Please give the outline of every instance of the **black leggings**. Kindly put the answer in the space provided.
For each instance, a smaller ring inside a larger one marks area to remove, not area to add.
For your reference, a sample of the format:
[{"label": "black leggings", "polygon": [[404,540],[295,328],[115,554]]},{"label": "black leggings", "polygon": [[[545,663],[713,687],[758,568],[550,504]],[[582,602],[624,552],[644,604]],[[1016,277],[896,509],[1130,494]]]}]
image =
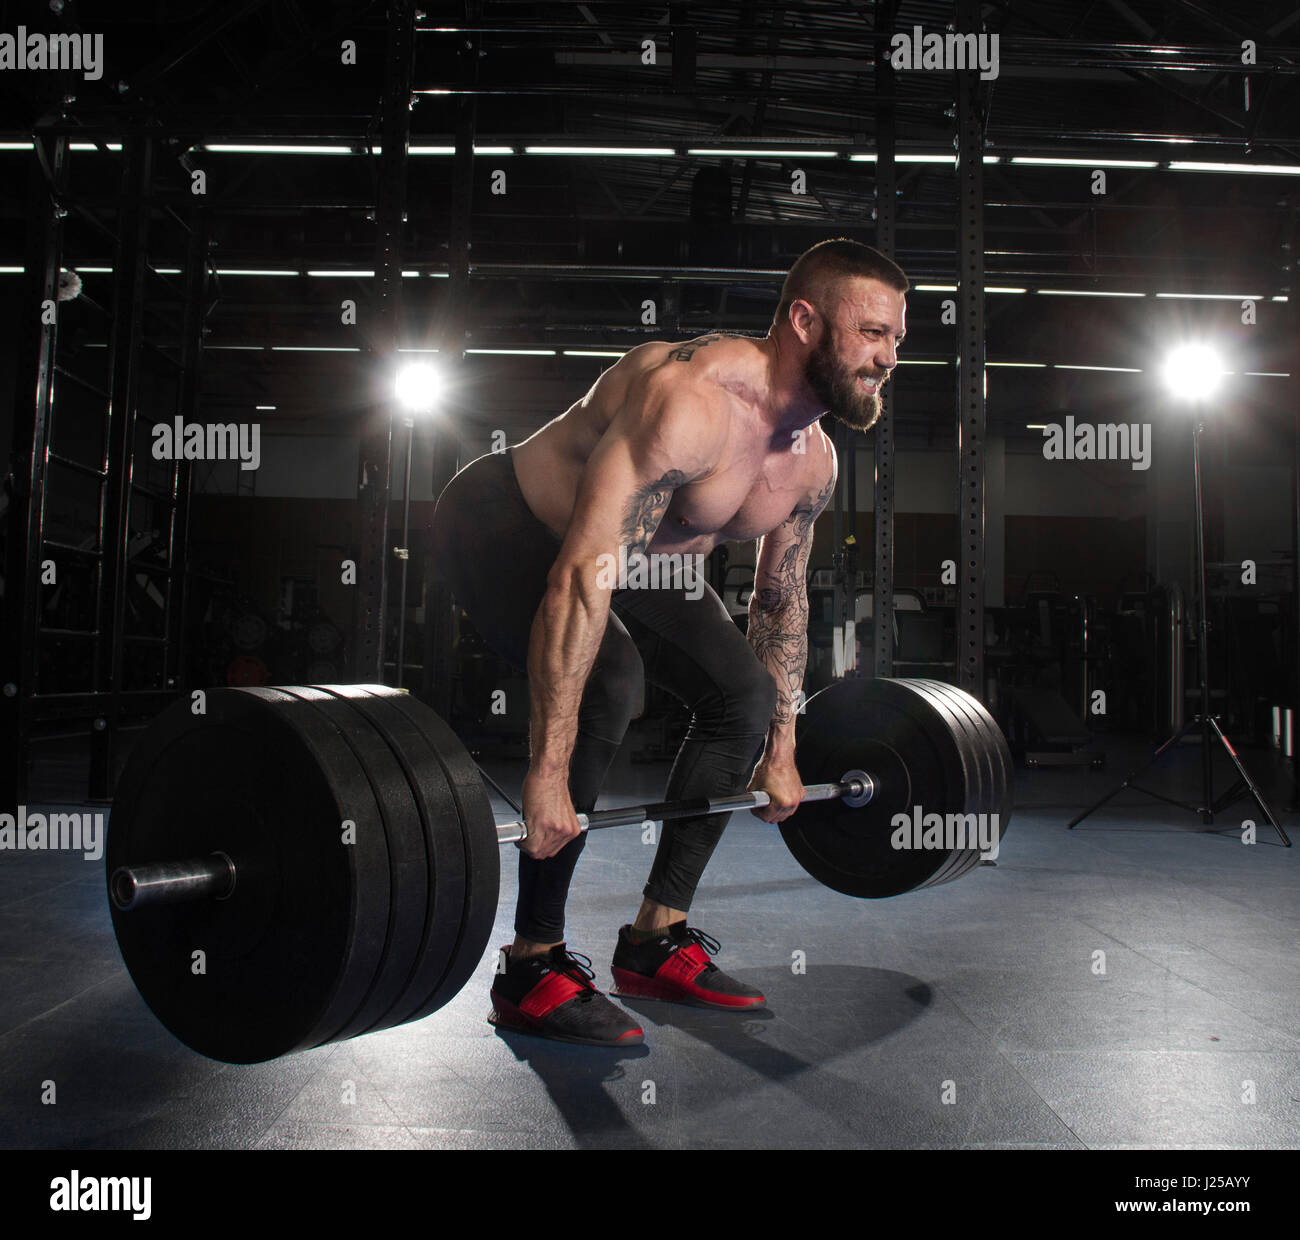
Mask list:
[{"label": "black leggings", "polygon": [[[614,591],[607,627],[584,691],[569,774],[569,790],[577,812],[591,811],[630,722],[641,712],[644,678],[678,696],[692,711],[691,724],[668,778],[665,799],[725,796],[744,790],[760,755],[776,701],[776,686],[713,590],[700,580],[694,588],[626,589]],[[475,459],[450,482],[439,499],[433,525],[434,563],[488,645],[517,668],[526,672],[529,634],[561,542],[530,511],[519,489],[509,451]],[[729,816],[709,815],[666,822],[644,895],[665,906],[686,910]],[[552,858],[538,861],[521,851],[515,931],[534,943],[563,939],[565,903],[573,870],[587,840],[584,832]]]}]

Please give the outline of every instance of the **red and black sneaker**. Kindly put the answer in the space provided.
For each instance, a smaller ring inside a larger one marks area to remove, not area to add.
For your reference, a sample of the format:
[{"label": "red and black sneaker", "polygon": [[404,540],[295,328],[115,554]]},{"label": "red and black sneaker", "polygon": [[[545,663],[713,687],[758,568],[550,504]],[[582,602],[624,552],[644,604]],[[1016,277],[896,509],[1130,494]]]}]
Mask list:
[{"label": "red and black sneaker", "polygon": [[591,984],[594,974],[589,957],[566,951],[565,944],[558,944],[546,954],[510,961],[510,947],[502,948],[508,966],[495,976],[491,992],[493,1008],[487,1019],[499,1028],[572,1043],[626,1047],[643,1043],[643,1031],[624,1012]]},{"label": "red and black sneaker", "polygon": [[629,936],[630,926],[621,927],[611,970],[617,987],[612,993],[621,997],[658,999],[706,1007],[734,1009],[760,1007],[767,1001],[761,992],[734,979],[712,964],[709,958],[720,950],[720,943],[701,931],[687,926],[684,920],[671,924],[661,937],[638,944]]}]

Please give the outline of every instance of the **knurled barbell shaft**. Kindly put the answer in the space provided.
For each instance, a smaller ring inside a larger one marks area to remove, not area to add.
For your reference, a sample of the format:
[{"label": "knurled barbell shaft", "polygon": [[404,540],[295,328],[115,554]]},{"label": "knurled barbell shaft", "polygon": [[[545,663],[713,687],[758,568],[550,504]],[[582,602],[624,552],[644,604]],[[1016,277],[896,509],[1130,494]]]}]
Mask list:
[{"label": "knurled barbell shaft", "polygon": [[[716,814],[763,807],[770,803],[770,796],[760,791],[719,798],[703,798],[620,807],[577,816],[582,831],[617,826]],[[806,786],[799,803],[844,798],[848,804],[861,805],[871,799],[875,782],[863,772],[848,772],[841,782]],[[522,819],[496,825],[498,844],[519,842],[527,838],[526,826]]]},{"label": "knurled barbell shaft", "polygon": [[[110,885],[114,904],[123,911],[160,903],[205,898],[226,898],[234,889],[236,868],[228,855],[218,852],[205,857],[133,867],[120,867],[113,873]],[[582,831],[759,808],[770,804],[770,796],[760,791],[719,798],[703,798],[620,807],[577,816]],[[868,803],[876,788],[871,776],[861,771],[851,771],[839,782],[806,786],[800,803],[843,798],[854,807]],[[527,838],[527,829],[522,819],[496,825],[497,844],[520,842]]]}]

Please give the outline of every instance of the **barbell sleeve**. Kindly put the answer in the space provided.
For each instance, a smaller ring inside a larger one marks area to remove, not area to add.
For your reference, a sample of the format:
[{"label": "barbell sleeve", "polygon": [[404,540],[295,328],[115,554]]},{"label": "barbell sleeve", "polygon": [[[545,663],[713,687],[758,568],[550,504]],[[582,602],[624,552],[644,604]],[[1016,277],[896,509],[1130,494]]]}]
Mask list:
[{"label": "barbell sleeve", "polygon": [[[586,831],[610,827],[716,814],[763,807],[770,803],[770,796],[760,791],[717,798],[701,798],[621,807],[577,815],[581,830]],[[859,806],[870,800],[875,788],[874,781],[864,772],[854,770],[847,773],[841,782],[806,786],[799,803],[843,798],[848,805]],[[498,844],[517,843],[527,838],[527,829],[523,819],[497,824],[496,830]]]},{"label": "barbell sleeve", "polygon": [[114,904],[123,911],[155,904],[205,898],[224,899],[233,892],[236,879],[235,863],[225,853],[217,852],[207,856],[135,867],[118,867],[111,876],[110,888]]}]

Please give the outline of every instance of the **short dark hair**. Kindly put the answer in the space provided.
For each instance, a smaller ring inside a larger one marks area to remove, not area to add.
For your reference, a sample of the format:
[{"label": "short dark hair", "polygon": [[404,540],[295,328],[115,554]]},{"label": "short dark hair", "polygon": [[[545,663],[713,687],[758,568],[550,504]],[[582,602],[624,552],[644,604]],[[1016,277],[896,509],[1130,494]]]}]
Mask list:
[{"label": "short dark hair", "polygon": [[848,238],[837,238],[819,242],[801,254],[789,270],[782,287],[780,302],[774,314],[774,325],[784,320],[793,301],[801,298],[816,302],[824,302],[829,291],[845,278],[864,277],[878,280],[899,292],[906,293],[910,287],[909,279],[900,267],[878,250]]}]

